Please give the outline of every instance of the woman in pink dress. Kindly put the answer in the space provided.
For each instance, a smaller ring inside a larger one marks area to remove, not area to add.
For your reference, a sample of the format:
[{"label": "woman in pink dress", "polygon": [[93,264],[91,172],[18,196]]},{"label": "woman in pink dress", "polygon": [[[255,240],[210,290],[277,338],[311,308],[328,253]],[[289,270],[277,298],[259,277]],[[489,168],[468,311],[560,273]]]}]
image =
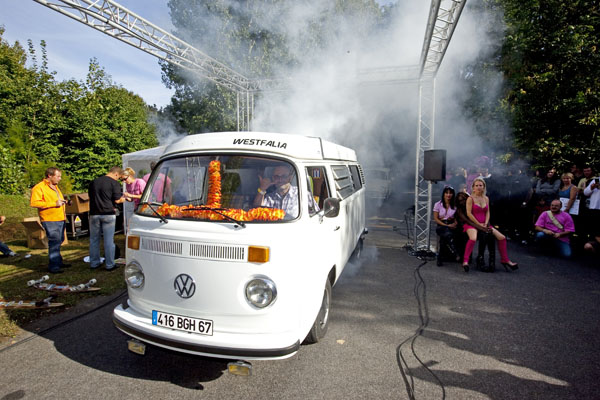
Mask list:
[{"label": "woman in pink dress", "polygon": [[485,193],[486,189],[486,184],[484,179],[480,178],[475,178],[471,188],[472,194],[467,200],[466,209],[468,217],[473,224],[464,224],[463,229],[467,234],[469,238],[466,245],[463,261],[463,268],[467,273],[469,270],[469,260],[477,239],[477,230],[476,226],[484,227],[489,232],[493,234],[497,241],[502,264],[506,270],[514,270],[518,269],[518,264],[510,261],[508,257],[506,237],[496,229],[489,225],[490,213],[489,204],[489,200]]}]

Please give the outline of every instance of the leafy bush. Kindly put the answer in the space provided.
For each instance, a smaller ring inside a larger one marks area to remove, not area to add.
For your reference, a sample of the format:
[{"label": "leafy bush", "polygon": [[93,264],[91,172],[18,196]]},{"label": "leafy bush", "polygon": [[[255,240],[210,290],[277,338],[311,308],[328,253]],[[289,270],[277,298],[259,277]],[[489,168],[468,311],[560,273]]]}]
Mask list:
[{"label": "leafy bush", "polygon": [[19,194],[25,192],[24,175],[22,171],[22,166],[17,163],[8,149],[4,147],[0,146],[0,193],[5,194]]}]

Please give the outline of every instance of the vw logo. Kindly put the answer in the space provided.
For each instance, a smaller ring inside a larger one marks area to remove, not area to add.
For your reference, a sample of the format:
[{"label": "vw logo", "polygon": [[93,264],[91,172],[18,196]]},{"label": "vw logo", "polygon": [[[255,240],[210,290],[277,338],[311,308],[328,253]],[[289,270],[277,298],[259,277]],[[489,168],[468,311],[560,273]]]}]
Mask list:
[{"label": "vw logo", "polygon": [[196,288],[195,282],[192,277],[186,274],[180,274],[175,278],[174,283],[174,287],[175,291],[180,297],[185,299],[193,296],[195,292]]}]

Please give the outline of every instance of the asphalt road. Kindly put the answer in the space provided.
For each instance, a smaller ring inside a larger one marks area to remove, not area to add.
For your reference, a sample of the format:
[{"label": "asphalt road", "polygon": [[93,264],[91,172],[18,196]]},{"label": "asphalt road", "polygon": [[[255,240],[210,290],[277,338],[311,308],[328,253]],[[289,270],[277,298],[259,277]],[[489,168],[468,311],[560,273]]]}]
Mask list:
[{"label": "asphalt road", "polygon": [[[126,349],[126,337],[114,328],[111,319],[112,308],[121,300],[115,299],[106,306],[67,323],[58,322],[74,315],[66,313],[31,327],[21,339],[31,336],[29,340],[1,349],[0,399],[192,399],[408,399],[409,395],[397,358],[397,347],[406,363],[402,370],[415,399],[592,399],[600,397],[600,271],[599,262],[590,258],[564,261],[542,255],[539,251],[509,243],[511,259],[519,262],[519,271],[510,273],[500,269],[492,275],[476,271],[465,274],[457,263],[436,267],[434,261],[425,263],[402,248],[406,238],[391,228],[398,220],[373,220],[362,263],[348,267],[333,291],[333,306],[328,334],[321,343],[301,347],[296,355],[286,360],[253,362],[253,375],[249,378],[227,374],[225,360],[203,358],[150,348],[145,356],[134,355]],[[99,298],[73,312],[83,312],[106,300]],[[40,335],[30,334],[53,325],[58,326]]]}]

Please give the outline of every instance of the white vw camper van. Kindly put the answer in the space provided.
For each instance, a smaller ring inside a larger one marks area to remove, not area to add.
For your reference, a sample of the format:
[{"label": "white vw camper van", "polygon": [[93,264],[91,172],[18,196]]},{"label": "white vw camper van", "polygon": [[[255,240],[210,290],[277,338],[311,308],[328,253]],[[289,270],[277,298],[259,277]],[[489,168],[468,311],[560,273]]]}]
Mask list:
[{"label": "white vw camper van", "polygon": [[286,358],[294,354],[302,342],[317,342],[325,335],[328,325],[332,288],[353,252],[361,249],[365,228],[364,176],[354,151],[318,138],[283,134],[252,132],[227,132],[191,135],[167,147],[149,180],[140,203],[128,225],[125,276],[128,287],[128,299],[114,309],[113,319],[117,328],[137,340],[177,351],[207,356],[245,360]]}]

